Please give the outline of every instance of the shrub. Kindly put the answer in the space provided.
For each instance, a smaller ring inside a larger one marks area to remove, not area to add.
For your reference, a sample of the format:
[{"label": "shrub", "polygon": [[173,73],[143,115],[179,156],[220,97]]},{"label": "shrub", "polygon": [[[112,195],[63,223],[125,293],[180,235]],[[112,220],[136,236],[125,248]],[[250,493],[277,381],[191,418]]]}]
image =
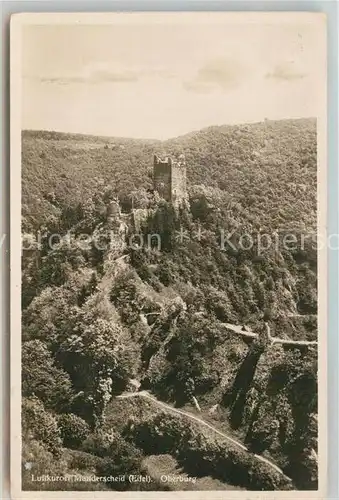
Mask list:
[{"label": "shrub", "polygon": [[[116,434],[113,441],[108,448],[107,455],[97,467],[97,474],[104,476],[114,476],[134,474],[135,475],[142,473],[142,462],[143,456],[140,450],[136,448],[133,444],[129,443],[123,439],[120,435]],[[113,482],[109,484],[113,489],[120,490],[130,489],[130,482]]]},{"label": "shrub", "polygon": [[52,483],[42,482],[38,482],[32,481],[32,475],[39,476],[46,474],[50,474],[55,476],[60,475],[64,475],[66,468],[66,463],[63,457],[53,455],[42,441],[38,441],[24,436],[22,447],[22,488],[24,491],[31,490],[50,489],[47,487]]},{"label": "shrub", "polygon": [[56,418],[50,413],[46,412],[43,404],[37,397],[33,397],[29,398],[23,398],[22,405],[22,430],[24,434],[32,436],[35,440],[40,441],[46,445],[47,450],[57,455],[60,454],[62,441]]},{"label": "shrub", "polygon": [[101,457],[105,457],[108,455],[108,451],[111,444],[116,438],[116,433],[112,432],[108,433],[109,432],[104,432],[99,430],[89,435],[82,444],[82,449],[86,452]]},{"label": "shrub", "polygon": [[72,414],[63,414],[58,417],[58,426],[59,426],[64,446],[72,448],[77,448],[86,438],[89,434],[90,430],[89,425],[81,418],[71,413]]},{"label": "shrub", "polygon": [[284,476],[270,467],[269,465],[258,461],[252,458],[252,463],[249,469],[249,481],[250,489],[255,490],[289,490],[292,486],[290,481]]},{"label": "shrub", "polygon": [[102,461],[101,457],[88,453],[78,450],[69,450],[70,458],[69,464],[69,468],[82,471],[88,471],[95,472],[97,468],[99,463]]}]

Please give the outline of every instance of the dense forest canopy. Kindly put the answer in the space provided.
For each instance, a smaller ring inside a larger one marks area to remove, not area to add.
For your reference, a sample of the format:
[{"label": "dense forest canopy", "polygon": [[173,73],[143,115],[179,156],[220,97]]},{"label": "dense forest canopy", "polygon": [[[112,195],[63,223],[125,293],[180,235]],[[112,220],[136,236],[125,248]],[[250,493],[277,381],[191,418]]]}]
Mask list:
[{"label": "dense forest canopy", "polygon": [[316,200],[317,160],[316,121],[311,119],[269,121],[252,125],[213,127],[164,142],[114,138],[105,138],[48,132],[24,131],[22,135],[23,212],[25,229],[34,230],[51,218],[59,216],[61,210],[67,206],[73,207],[96,194],[96,181],[102,180],[105,185],[109,182],[122,201],[126,203],[133,190],[151,187],[152,159],[155,151],[177,156],[184,152],[187,164],[189,185],[203,185],[224,195],[221,201],[225,206],[226,200],[244,223],[266,225],[271,229],[279,228],[288,229],[295,224],[303,228],[316,230]]},{"label": "dense forest canopy", "polygon": [[[317,351],[308,343],[317,340],[317,254],[313,238],[316,228],[317,145],[315,119],[301,119],[232,126],[212,127],[164,142],[87,136],[43,131],[24,131],[22,135],[22,227],[24,244],[22,289],[23,311],[23,405],[24,459],[34,454],[37,470],[53,469],[62,449],[64,459],[57,465],[63,472],[82,469],[102,474],[144,471],[151,451],[141,444],[148,438],[159,455],[169,454],[186,470],[206,470],[211,477],[226,484],[249,489],[289,489],[276,474],[253,461],[253,453],[266,454],[302,489],[317,488]],[[136,400],[116,400],[116,396],[128,390],[132,379],[160,400],[191,411],[197,403],[205,419],[213,418],[214,425],[244,441],[251,454],[239,453],[208,436],[198,436],[192,425],[158,413]],[[186,155],[189,204],[176,211],[167,201],[152,196],[152,154]],[[137,227],[145,243],[149,234],[159,234],[161,244],[129,244]],[[277,339],[307,342],[302,345],[269,344],[261,334],[266,327]],[[258,339],[236,335],[226,326],[232,324],[258,333]],[[122,212],[110,217],[108,208],[118,201]],[[293,236],[294,245],[281,245],[285,235]],[[51,235],[58,235],[60,244],[50,248]],[[99,248],[93,242],[93,236],[107,243]],[[276,243],[260,247],[264,237]],[[24,484],[30,490],[29,475],[24,472]],[[224,235],[231,235],[233,244],[225,244]],[[253,245],[241,245],[245,236]],[[165,420],[168,436],[160,429]],[[89,244],[79,244],[86,234]],[[210,418],[210,408],[218,408]],[[117,456],[124,457],[118,466]],[[126,416],[135,415],[133,422]]]}]

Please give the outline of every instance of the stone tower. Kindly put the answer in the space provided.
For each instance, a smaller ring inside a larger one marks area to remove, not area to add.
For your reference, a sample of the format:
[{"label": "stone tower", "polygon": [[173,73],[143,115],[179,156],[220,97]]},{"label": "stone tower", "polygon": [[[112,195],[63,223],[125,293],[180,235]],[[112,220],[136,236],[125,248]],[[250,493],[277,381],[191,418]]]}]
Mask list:
[{"label": "stone tower", "polygon": [[157,191],[162,198],[171,203],[177,208],[186,203],[187,199],[186,176],[186,164],[184,155],[180,155],[177,162],[170,157],[161,158],[156,155],[154,157],[154,190]]}]

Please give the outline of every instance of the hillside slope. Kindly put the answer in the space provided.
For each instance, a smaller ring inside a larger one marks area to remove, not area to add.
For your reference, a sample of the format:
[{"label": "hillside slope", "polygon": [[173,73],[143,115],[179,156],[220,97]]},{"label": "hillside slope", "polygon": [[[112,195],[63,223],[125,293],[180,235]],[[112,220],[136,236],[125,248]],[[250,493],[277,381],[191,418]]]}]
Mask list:
[{"label": "hillside slope", "polygon": [[[179,408],[198,403],[204,419],[214,418],[213,426],[243,442],[252,454],[265,454],[293,479],[295,488],[317,489],[317,354],[315,344],[271,344],[265,335],[265,323],[276,338],[317,341],[317,253],[311,237],[316,228],[316,129],[314,120],[288,120],[251,125],[214,127],[164,142],[98,138],[46,132],[23,132],[23,241],[34,243],[23,254],[23,425],[26,451],[37,453],[42,469],[45,456],[51,468],[62,446],[93,456],[87,467],[100,473],[120,474],[122,467],[141,472],[146,456],[155,454],[141,445],[151,436],[158,454],[185,458],[185,465],[211,476],[215,462],[220,466],[217,478],[247,489],[280,489],[275,475],[238,453],[205,439],[191,427],[170,418],[165,433],[154,411],[143,401],[144,414],[128,399],[123,403],[117,398],[133,380],[162,401]],[[188,172],[188,205],[176,212],[170,204],[150,194],[153,153],[185,154]],[[138,245],[130,242],[136,230],[133,208],[141,209],[138,221]],[[111,216],[109,210],[119,198],[122,212]],[[236,335],[238,329],[256,331],[257,337]],[[285,235],[294,237],[296,245],[282,245]],[[60,244],[51,247],[50,238],[57,234],[61,237]],[[159,236],[160,247],[148,240],[149,234]],[[262,237],[271,240],[271,245],[262,245]],[[40,228],[41,242],[33,240]],[[225,479],[225,468],[235,475]],[[113,490],[129,486],[113,485]],[[224,323],[235,325],[233,331]]]},{"label": "hillside slope", "polygon": [[57,214],[66,205],[74,207],[97,189],[96,179],[102,179],[105,184],[110,183],[121,200],[127,206],[132,190],[151,187],[153,153],[163,151],[168,154],[185,154],[187,160],[189,185],[200,184],[220,189],[227,194],[234,205],[240,204],[241,217],[252,224],[258,219],[261,225],[271,227],[285,227],[291,224],[315,230],[316,226],[316,122],[312,119],[296,120],[272,121],[250,125],[213,127],[164,142],[115,138],[100,138],[48,132],[23,131],[22,140],[23,215],[26,221],[24,227],[28,230],[36,230],[38,226]]}]

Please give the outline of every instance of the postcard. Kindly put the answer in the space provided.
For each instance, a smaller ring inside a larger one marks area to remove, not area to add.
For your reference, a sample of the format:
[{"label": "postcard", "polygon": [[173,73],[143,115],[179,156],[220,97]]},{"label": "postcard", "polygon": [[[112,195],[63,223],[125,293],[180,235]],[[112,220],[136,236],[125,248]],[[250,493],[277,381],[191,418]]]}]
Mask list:
[{"label": "postcard", "polygon": [[329,243],[326,231],[326,16],[317,13],[221,12],[147,12],[141,13],[95,13],[15,14],[11,21],[11,476],[12,498],[127,498],[225,499],[324,498],[326,494],[326,407],[327,281],[326,252]]}]

